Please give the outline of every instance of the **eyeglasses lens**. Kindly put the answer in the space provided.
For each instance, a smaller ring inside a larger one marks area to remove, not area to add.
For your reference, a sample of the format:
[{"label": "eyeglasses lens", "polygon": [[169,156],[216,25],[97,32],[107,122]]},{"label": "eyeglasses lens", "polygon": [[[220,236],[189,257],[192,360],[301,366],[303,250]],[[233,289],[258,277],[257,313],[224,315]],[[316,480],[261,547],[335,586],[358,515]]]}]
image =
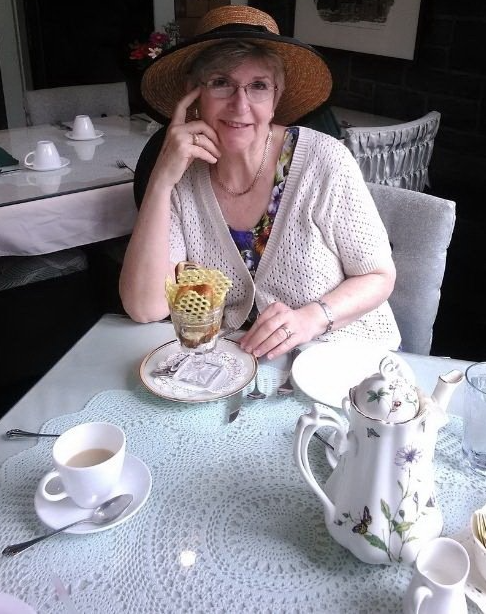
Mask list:
[{"label": "eyeglasses lens", "polygon": [[242,88],[244,89],[248,98],[252,102],[262,102],[270,98],[274,94],[276,87],[268,82],[264,81],[257,81],[244,85],[240,85],[222,78],[213,79],[204,84],[213,98],[220,99],[230,98],[232,96],[236,93],[237,89]]}]

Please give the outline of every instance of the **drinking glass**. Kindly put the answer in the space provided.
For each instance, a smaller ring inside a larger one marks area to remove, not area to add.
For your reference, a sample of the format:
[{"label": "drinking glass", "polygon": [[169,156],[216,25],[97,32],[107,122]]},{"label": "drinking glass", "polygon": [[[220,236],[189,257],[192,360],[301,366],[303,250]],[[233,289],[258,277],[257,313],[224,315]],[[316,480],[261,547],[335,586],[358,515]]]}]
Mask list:
[{"label": "drinking glass", "polygon": [[465,372],[466,378],[464,396],[464,422],[463,449],[470,467],[476,472],[482,475],[486,476],[486,362],[480,362],[470,365]]}]

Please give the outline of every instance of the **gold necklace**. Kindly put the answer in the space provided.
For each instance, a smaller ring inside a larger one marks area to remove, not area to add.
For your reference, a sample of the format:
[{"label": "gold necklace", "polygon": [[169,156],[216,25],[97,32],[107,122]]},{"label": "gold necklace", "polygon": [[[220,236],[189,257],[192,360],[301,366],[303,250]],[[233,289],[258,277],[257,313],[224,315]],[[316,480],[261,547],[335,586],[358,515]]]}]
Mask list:
[{"label": "gold necklace", "polygon": [[260,177],[264,169],[272,140],[273,136],[273,132],[271,126],[266,140],[262,160],[259,168],[251,184],[248,188],[241,192],[237,192],[231,189],[231,188],[224,184],[220,177],[216,166],[214,167],[215,179],[217,183],[223,190],[229,194],[234,197],[238,197],[246,194],[250,192],[253,188]]}]

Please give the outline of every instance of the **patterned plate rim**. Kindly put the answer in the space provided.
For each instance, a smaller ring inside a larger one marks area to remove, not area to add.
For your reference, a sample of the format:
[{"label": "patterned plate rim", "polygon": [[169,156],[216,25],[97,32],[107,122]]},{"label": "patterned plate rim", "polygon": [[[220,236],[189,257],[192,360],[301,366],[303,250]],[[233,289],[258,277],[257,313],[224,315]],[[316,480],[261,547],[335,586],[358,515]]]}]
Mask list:
[{"label": "patterned plate rim", "polygon": [[239,350],[247,359],[251,364],[248,369],[244,369],[248,372],[238,387],[227,392],[221,393],[214,393],[206,392],[206,398],[193,397],[189,398],[183,398],[179,396],[172,396],[156,388],[149,380],[145,372],[146,365],[154,355],[169,346],[178,344],[178,340],[172,340],[163,344],[150,352],[143,360],[140,366],[139,372],[141,380],[145,387],[151,392],[157,396],[169,400],[184,403],[203,403],[230,397],[242,390],[246,385],[252,381],[256,374],[258,366],[256,358],[253,355],[247,354],[240,349],[238,343],[229,339],[223,338],[218,341],[219,346],[228,344],[226,350],[234,354],[233,347],[237,347]]}]

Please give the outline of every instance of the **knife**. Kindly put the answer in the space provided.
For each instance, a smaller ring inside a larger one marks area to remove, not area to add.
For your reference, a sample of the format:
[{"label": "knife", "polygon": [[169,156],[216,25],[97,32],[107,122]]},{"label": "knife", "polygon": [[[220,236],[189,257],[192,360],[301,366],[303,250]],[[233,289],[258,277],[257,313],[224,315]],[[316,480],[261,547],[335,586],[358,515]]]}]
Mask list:
[{"label": "knife", "polygon": [[230,398],[228,424],[232,423],[238,416],[240,412],[242,406],[243,398],[243,390],[241,390]]}]

